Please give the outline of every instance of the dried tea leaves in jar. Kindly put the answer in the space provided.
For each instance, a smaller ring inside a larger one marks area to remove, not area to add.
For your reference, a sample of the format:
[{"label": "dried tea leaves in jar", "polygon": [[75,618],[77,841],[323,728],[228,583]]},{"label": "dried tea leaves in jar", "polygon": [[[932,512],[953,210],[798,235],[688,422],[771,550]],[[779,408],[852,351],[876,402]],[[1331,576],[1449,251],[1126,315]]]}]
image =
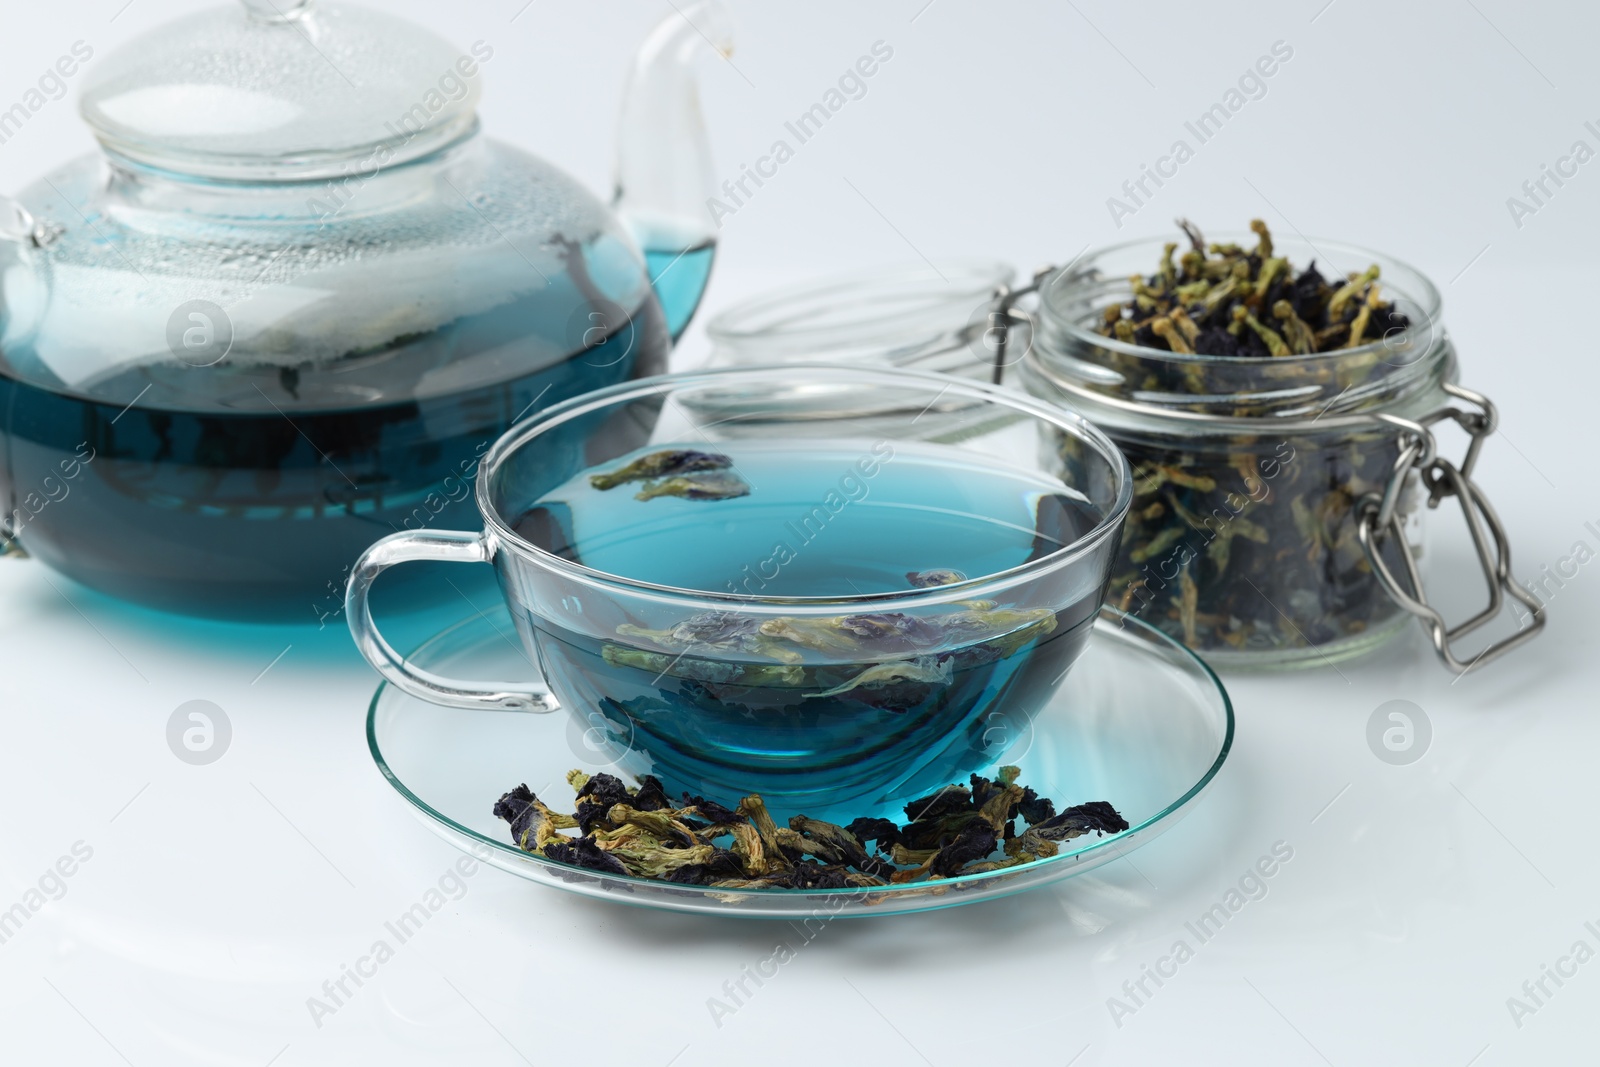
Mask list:
[{"label": "dried tea leaves in jar", "polygon": [[1186,355],[1265,358],[1312,354],[1359,347],[1406,328],[1410,320],[1382,296],[1376,264],[1334,285],[1318,271],[1314,259],[1299,271],[1284,257],[1275,255],[1270,230],[1260,218],[1249,224],[1259,240],[1251,250],[1232,243],[1207,243],[1194,224],[1179,220],[1192,246],[1174,261],[1179,244],[1166,243],[1158,270],[1148,276],[1132,276],[1132,298],[1104,309],[1098,333],[1126,343]]}]

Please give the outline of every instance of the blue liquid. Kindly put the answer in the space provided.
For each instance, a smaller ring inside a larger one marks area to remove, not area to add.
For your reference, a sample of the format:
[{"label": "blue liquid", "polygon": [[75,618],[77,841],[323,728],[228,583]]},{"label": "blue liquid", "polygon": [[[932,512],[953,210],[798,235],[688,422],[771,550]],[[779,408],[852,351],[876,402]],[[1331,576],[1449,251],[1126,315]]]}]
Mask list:
[{"label": "blue liquid", "polygon": [[[162,610],[232,619],[342,625],[343,588],[351,565],[370,543],[400,529],[475,529],[481,526],[470,492],[479,457],[514,421],[579,393],[663,370],[668,347],[659,309],[647,299],[620,328],[598,343],[606,349],[583,347],[581,317],[568,338],[541,336],[538,306],[515,303],[325,365],[282,369],[253,364],[244,352],[206,368],[157,361],[126,369],[74,391],[43,389],[14,369],[31,365],[28,351],[7,351],[0,360],[0,419],[5,446],[0,495],[28,553],[92,589]],[[454,387],[429,387],[443,378]]]},{"label": "blue liquid", "polygon": [[645,247],[644,254],[649,277],[664,311],[668,332],[674,343],[681,336],[698,307],[707,285],[715,253],[715,242],[709,242],[687,249]]},{"label": "blue liquid", "polygon": [[[742,627],[737,603],[722,620],[687,619],[702,635],[685,643],[667,631],[683,617],[638,615],[626,602],[589,603],[578,618],[553,620],[516,606],[517,622],[537,648],[545,674],[593,735],[605,734],[623,771],[658,774],[672,791],[686,790],[726,801],[756,791],[788,811],[856,814],[909,793],[938,788],[990,764],[1015,742],[1081,651],[1103,590],[1103,578],[1084,587],[1001,604],[948,603],[922,606],[862,638],[850,630],[837,647],[720,638]],[[547,495],[516,524],[519,534],[552,552],[608,573],[680,588],[761,596],[845,597],[909,590],[908,572],[950,568],[978,578],[1048,555],[1092,528],[1100,517],[1088,503],[1048,479],[950,449],[896,443],[888,459],[868,441],[719,444],[751,489],[733,500],[635,499],[638,482],[602,492],[589,486],[587,474],[615,470],[637,455],[676,447],[705,450],[706,444],[657,445],[595,468]],[[874,610],[845,603],[822,613],[836,619]],[[755,622],[785,613],[769,608]]]}]

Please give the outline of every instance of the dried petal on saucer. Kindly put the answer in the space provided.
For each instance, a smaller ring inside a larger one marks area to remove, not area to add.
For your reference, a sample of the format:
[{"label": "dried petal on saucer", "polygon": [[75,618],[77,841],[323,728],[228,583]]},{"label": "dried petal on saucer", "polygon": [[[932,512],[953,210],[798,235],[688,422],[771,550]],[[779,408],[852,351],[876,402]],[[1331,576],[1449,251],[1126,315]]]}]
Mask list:
[{"label": "dried petal on saucer", "polygon": [[951,842],[940,849],[929,864],[929,874],[938,877],[948,877],[959,873],[966,864],[986,859],[993,853],[998,843],[998,835],[994,827],[981,820],[973,820]]},{"label": "dried petal on saucer", "polygon": [[855,838],[863,843],[876,841],[880,851],[885,851],[899,840],[900,827],[889,819],[862,817],[853,821],[845,827]]},{"label": "dried petal on saucer", "polygon": [[[995,871],[1058,853],[1057,842],[1092,832],[1119,832],[1129,825],[1109,804],[1094,801],[1053,816],[1053,804],[1018,784],[1019,768],[1005,765],[992,780],[973,774],[971,790],[955,784],[906,806],[909,823],[901,827],[889,819],[863,816],[844,826],[799,814],[778,826],[760,795],[745,795],[736,811],[706,798],[683,793],[684,806],[672,807],[659,780],[647,775],[633,788],[614,775],[574,770],[566,777],[578,794],[575,815],[555,814],[522,784],[500,797],[493,811],[511,825],[513,839],[521,849],[576,867],[676,884],[716,888],[818,890],[872,888]],[[1033,824],[1018,837],[1013,821],[1019,812]],[[866,846],[873,841],[882,857],[870,854]],[[560,831],[580,829],[576,837]]]},{"label": "dried petal on saucer", "polygon": [[621,862],[605,852],[591,840],[586,838],[566,839],[545,846],[543,853],[547,858],[573,866],[626,876],[630,873]]},{"label": "dried petal on saucer", "polygon": [[690,810],[717,826],[728,826],[746,821],[746,817],[743,813],[731,810],[718,803],[699,796],[695,796],[685,792],[683,796],[685,801],[685,810]]},{"label": "dried petal on saucer", "polygon": [[[1012,843],[1021,851],[1051,856],[1055,851],[1054,842],[1072,839],[1090,832],[1119,833],[1129,829],[1129,824],[1109,803],[1098,801],[1071,807],[1050,819],[1030,827]],[[1012,846],[1008,845],[1007,852],[1012,851]]]},{"label": "dried petal on saucer", "polygon": [[908,821],[913,822],[938,818],[942,816],[970,810],[972,795],[966,787],[955,785],[950,785],[931,795],[912,801],[904,806],[904,811]]}]

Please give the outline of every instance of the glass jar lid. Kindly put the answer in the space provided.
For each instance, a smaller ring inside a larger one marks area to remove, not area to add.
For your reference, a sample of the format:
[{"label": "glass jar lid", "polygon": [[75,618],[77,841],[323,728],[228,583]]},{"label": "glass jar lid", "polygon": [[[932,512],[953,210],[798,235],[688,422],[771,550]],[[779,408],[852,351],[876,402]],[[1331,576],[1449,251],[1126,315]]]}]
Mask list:
[{"label": "glass jar lid", "polygon": [[307,0],[244,0],[172,21],[140,37],[99,61],[84,88],[79,111],[107,150],[146,165],[199,176],[242,179],[315,178],[338,174],[365,159],[379,167],[420,157],[472,130],[479,93],[477,60],[422,27],[374,10]]},{"label": "glass jar lid", "polygon": [[758,295],[723,312],[709,322],[705,331],[715,347],[713,365],[742,365],[817,361],[883,364],[987,378],[992,371],[981,345],[996,289],[1011,282],[1015,268],[999,261],[972,259],[879,268],[838,275]]}]

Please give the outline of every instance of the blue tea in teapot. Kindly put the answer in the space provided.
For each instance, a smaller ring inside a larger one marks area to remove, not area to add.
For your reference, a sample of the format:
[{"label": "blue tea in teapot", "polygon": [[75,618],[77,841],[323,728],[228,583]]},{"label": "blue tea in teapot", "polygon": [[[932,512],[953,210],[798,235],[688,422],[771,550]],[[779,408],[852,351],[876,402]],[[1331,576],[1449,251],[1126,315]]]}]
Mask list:
[{"label": "blue tea in teapot", "polygon": [[709,170],[689,62],[719,32],[715,2],[699,2],[661,25],[642,48],[625,97],[615,213],[555,167],[479,133],[476,106],[491,45],[461,50],[403,21],[358,6],[248,0],[166,25],[88,68],[81,108],[105,151],[67,164],[0,207],[0,428],[4,437],[5,534],[29,554],[90,587],[158,608],[214,616],[313,622],[336,613],[345,569],[370,542],[399,529],[476,527],[467,491],[482,452],[516,420],[570,396],[659,371],[703,292],[714,248],[702,198]]}]

